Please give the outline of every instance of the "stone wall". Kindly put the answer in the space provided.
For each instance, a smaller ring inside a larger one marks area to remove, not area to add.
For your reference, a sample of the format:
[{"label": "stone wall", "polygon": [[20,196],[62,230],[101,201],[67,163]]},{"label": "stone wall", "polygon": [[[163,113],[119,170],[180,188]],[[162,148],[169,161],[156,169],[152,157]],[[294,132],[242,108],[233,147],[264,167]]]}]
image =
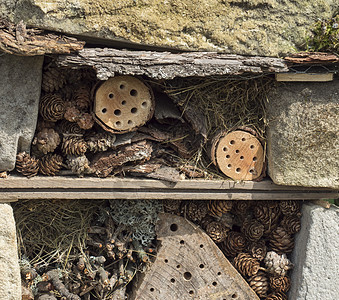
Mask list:
[{"label": "stone wall", "polygon": [[96,0],[2,0],[0,4],[0,15],[8,16],[13,21],[18,22],[22,20],[27,24],[57,31],[84,36],[106,39],[106,44],[111,40],[122,41],[159,47],[168,47],[186,50],[201,50],[250,55],[277,56],[295,51],[305,40],[314,22],[319,18],[330,18],[338,6],[337,0],[288,0],[284,1],[270,0],[183,0],[179,1],[171,0],[128,0],[124,1]]}]

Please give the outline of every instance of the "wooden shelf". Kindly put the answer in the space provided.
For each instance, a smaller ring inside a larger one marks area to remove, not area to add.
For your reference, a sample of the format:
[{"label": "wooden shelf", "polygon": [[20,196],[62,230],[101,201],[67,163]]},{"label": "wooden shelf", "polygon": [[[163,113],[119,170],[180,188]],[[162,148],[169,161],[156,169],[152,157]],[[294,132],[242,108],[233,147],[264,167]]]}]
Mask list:
[{"label": "wooden shelf", "polygon": [[174,183],[159,180],[145,179],[96,178],[90,177],[78,178],[65,176],[59,177],[34,177],[30,179],[18,176],[10,176],[6,179],[0,179],[0,201],[10,202],[22,199],[139,199],[160,199],[195,200],[310,200],[333,199],[338,197],[338,191],[324,188],[313,188],[289,186],[279,186],[268,180],[257,182],[248,181],[244,182],[239,182],[224,180],[184,180]]}]

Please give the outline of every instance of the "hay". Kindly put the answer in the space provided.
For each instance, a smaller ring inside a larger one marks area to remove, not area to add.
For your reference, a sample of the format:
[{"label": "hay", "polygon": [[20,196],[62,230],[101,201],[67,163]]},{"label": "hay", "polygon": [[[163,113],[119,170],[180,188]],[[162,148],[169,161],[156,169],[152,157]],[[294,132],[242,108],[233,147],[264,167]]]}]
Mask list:
[{"label": "hay", "polygon": [[[162,88],[165,93],[180,107],[183,113],[188,106],[192,107],[204,113],[206,121],[208,139],[211,139],[215,134],[221,130],[231,131],[242,126],[250,127],[255,130],[263,143],[265,148],[266,142],[266,131],[267,123],[266,106],[268,102],[268,94],[270,90],[274,85],[274,79],[270,76],[252,76],[248,77],[244,76],[238,76],[198,78],[178,78],[168,81],[163,84],[157,83],[158,88]],[[189,160],[190,164],[202,169],[208,174],[207,177],[211,179],[225,179],[225,175],[215,168],[207,154],[206,144]]]},{"label": "hay", "polygon": [[13,205],[14,214],[17,228],[19,258],[25,257],[29,258],[31,264],[37,268],[46,266],[56,263],[64,268],[68,261],[75,259],[79,254],[84,252],[88,229],[93,218],[103,201],[77,200],[28,200],[18,202]]}]

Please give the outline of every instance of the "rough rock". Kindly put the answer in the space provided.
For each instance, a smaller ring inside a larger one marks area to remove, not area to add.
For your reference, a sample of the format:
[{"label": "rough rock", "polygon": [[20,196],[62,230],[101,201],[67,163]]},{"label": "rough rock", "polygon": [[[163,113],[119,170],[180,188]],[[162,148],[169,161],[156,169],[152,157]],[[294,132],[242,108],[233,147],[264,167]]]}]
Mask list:
[{"label": "rough rock", "polygon": [[129,0],[125,1],[95,0],[5,0],[0,3],[0,15],[9,16],[12,21],[18,22],[22,20],[28,24],[47,29],[94,38],[109,39],[113,41],[122,41],[161,47],[168,47],[189,50],[201,50],[253,55],[275,56],[293,51],[306,40],[312,26],[318,18],[330,18],[337,7],[337,0],[288,0],[284,1],[268,0],[185,0],[178,1],[170,0]]},{"label": "rough rock", "polygon": [[339,208],[333,205],[329,210],[313,204],[304,204],[302,210],[301,231],[297,234],[294,251],[292,254],[292,261],[295,265],[291,280],[292,284],[289,296],[289,300],[320,299],[338,299],[338,287],[336,283],[338,280],[338,274],[339,258],[338,254],[339,244],[338,234],[339,230]]},{"label": "rough rock", "polygon": [[15,224],[12,207],[8,204],[0,203],[0,271],[0,299],[5,300],[17,300],[21,299],[21,280],[19,263],[18,258],[16,238],[16,231]]},{"label": "rough rock", "polygon": [[339,107],[339,79],[331,82],[315,83],[280,83],[269,96],[268,113],[268,142],[267,146],[269,174],[275,184],[335,188],[339,187]]},{"label": "rough rock", "polygon": [[29,153],[31,141],[33,137],[36,125],[38,113],[38,108],[41,86],[43,56],[29,57],[24,57],[2,54],[0,57],[0,74],[4,75],[0,78],[0,171],[9,171],[13,169],[15,165],[16,156],[17,152],[25,151]]}]

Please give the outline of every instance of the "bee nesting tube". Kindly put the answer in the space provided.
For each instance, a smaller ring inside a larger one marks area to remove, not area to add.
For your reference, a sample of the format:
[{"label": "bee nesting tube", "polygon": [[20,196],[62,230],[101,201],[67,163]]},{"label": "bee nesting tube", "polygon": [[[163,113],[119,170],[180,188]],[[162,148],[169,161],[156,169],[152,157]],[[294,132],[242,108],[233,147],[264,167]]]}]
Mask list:
[{"label": "bee nesting tube", "polygon": [[93,113],[98,124],[102,126],[106,130],[115,133],[123,133],[132,131],[143,125],[152,118],[155,106],[153,94],[150,88],[137,78],[130,76],[118,76],[105,81],[95,92]]},{"label": "bee nesting tube", "polygon": [[252,134],[248,132],[240,130],[236,130],[229,133],[222,133],[217,135],[213,140],[210,151],[210,155],[214,164],[219,168],[222,173],[234,180],[254,180],[259,178],[264,170],[264,159],[265,157],[263,147],[258,138],[257,138]]}]

